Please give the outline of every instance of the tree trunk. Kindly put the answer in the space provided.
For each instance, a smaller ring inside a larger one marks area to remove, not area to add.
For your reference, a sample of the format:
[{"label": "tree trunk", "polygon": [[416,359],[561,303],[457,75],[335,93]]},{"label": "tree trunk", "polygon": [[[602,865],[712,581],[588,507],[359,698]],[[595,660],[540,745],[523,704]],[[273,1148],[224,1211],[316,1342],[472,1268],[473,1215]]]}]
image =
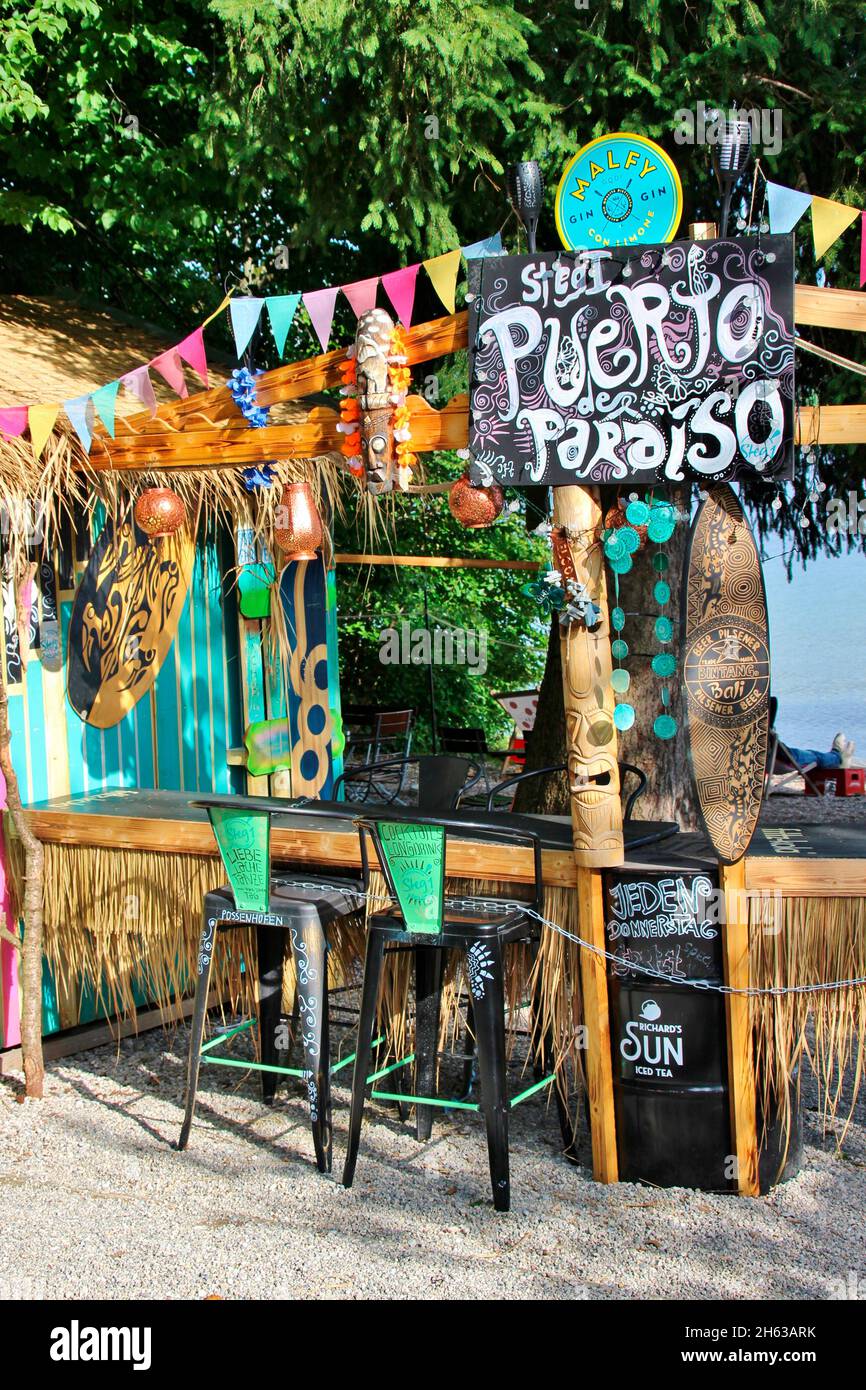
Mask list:
[{"label": "tree trunk", "polygon": [[[699,829],[698,806],[686,750],[685,715],[680,669],[669,682],[671,710],[679,725],[676,736],[665,742],[653,734],[653,722],[661,710],[660,691],[663,681],[652,672],[650,660],[660,648],[652,630],[658,610],[651,593],[658,577],[650,562],[656,548],[650,543],[636,555],[632,571],[620,578],[620,604],[628,614],[622,635],[629,645],[629,655],[624,664],[632,677],[627,699],[637,711],[634,726],[619,737],[619,759],[642,767],[649,779],[646,791],[634,806],[634,819],[674,821],[684,830]],[[558,616],[553,615],[545,670],[541,685],[535,726],[527,745],[526,771],[566,761],[566,747]],[[514,810],[527,813],[569,814],[570,804],[566,775],[532,779],[518,787]],[[666,610],[674,625],[674,642],[670,648],[678,655],[681,590],[688,532],[688,523],[679,523],[667,547],[671,600]],[[670,500],[682,511],[688,511],[688,489],[671,491]],[[602,489],[602,512],[616,502],[616,493]],[[622,778],[626,798],[635,785],[633,776]],[[608,601],[612,608],[615,602],[609,573]]]},{"label": "tree trunk", "polygon": [[[681,594],[689,524],[680,521],[665,549],[670,564],[666,577],[671,589],[671,599],[666,611],[674,626],[674,640],[668,647],[678,659],[677,673],[667,682],[655,675],[650,666],[652,656],[662,649],[653,631],[659,609],[653,598],[654,583],[660,576],[652,568],[652,555],[659,549],[650,542],[635,557],[632,570],[619,578],[620,605],[628,615],[622,635],[630,649],[624,664],[632,677],[626,700],[634,706],[636,719],[632,727],[620,737],[619,758],[643,769],[649,777],[647,789],[635,804],[634,819],[674,821],[685,831],[699,827],[697,801],[687,753],[685,711],[679,657]],[[671,693],[671,712],[677,721],[677,733],[671,740],[659,740],[653,732],[653,722],[662,709],[660,691],[666,683]],[[670,492],[670,501],[681,511],[689,511],[689,490],[677,489]],[[623,778],[626,796],[635,785],[633,776]],[[605,507],[615,504],[615,495],[605,499]],[[612,592],[608,598],[612,606],[615,601]]]},{"label": "tree trunk", "polygon": [[[534,728],[527,740],[526,771],[533,771],[542,767],[566,763],[566,733],[561,666],[561,647],[558,614],[554,613],[551,622],[546,663],[540,690]],[[550,776],[534,778],[518,785],[514,806],[516,812],[556,815],[570,815],[570,799],[567,775],[564,771]]]},{"label": "tree trunk", "polygon": [[10,748],[11,737],[8,724],[8,698],[0,656],[0,768],[5,779],[8,811],[25,851],[25,888],[23,905],[25,930],[22,946],[22,1002],[21,1037],[25,1079],[25,1092],[28,1097],[42,1098],[44,1079],[42,1040],[43,855],[43,845],[32,833],[23,810],[17,778],[11,761]]}]

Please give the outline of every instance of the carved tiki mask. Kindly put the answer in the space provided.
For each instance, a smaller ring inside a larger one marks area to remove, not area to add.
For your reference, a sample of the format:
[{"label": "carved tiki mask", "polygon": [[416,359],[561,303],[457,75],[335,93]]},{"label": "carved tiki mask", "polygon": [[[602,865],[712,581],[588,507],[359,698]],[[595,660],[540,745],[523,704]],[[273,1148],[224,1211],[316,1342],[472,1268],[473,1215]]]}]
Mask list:
[{"label": "carved tiki mask", "polygon": [[390,396],[388,376],[388,356],[394,328],[393,320],[383,309],[372,309],[360,316],[356,337],[357,388],[360,411],[361,448],[367,475],[367,484],[370,491],[377,494],[393,489],[394,447],[392,419],[394,406]]}]

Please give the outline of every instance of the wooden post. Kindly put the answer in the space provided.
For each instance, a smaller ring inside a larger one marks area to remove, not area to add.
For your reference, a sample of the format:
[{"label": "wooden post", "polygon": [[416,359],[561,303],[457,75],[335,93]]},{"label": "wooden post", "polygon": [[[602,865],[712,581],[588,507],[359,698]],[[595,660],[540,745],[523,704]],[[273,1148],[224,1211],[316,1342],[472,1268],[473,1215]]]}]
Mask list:
[{"label": "wooden post", "polygon": [[[584,1020],[587,1041],[586,1071],[590,1118],[594,1179],[608,1184],[618,1181],[618,1173],[606,963],[604,958],[587,949],[581,949],[581,977]],[[605,939],[602,877],[599,871],[578,866],[577,877],[580,930],[582,937],[592,945],[604,949]]]},{"label": "wooden post", "polygon": [[[616,734],[613,719],[614,701],[610,681],[612,667],[609,618],[602,549],[593,535],[602,517],[597,491],[573,485],[554,489],[554,523],[568,539],[577,579],[583,581],[601,612],[601,621],[591,632],[577,625],[563,631],[561,650],[568,767],[581,934],[593,947],[605,949],[603,890],[600,869],[622,864],[624,849]],[[581,949],[581,978],[587,1042],[586,1069],[592,1133],[593,1175],[598,1182],[616,1182],[618,1177],[606,965],[604,958],[587,949]]]},{"label": "wooden post", "polygon": [[554,525],[563,529],[570,544],[577,579],[585,583],[592,598],[601,611],[601,619],[592,632],[577,624],[563,630],[561,650],[568,767],[575,861],[581,867],[600,868],[622,864],[624,848],[616,731],[613,722],[614,698],[610,683],[612,671],[609,616],[602,548],[593,535],[602,515],[597,490],[565,485],[554,489]]},{"label": "wooden post", "polygon": [[[737,1161],[737,1181],[740,1195],[759,1196],[756,1094],[750,1004],[749,996],[727,994],[726,1002],[730,1108],[733,1150]],[[745,885],[745,858],[730,866],[720,865],[720,882],[724,895],[723,947],[726,985],[737,989],[747,989],[750,981],[748,912]]]}]

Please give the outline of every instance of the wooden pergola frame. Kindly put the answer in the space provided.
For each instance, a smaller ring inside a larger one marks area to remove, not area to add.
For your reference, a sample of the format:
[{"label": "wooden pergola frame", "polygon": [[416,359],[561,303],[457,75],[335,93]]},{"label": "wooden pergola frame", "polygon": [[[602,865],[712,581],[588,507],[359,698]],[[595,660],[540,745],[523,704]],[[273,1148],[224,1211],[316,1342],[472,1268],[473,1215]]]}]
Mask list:
[{"label": "wooden pergola frame", "polygon": [[[327,407],[314,407],[302,422],[249,429],[227,387],[218,387],[158,408],[153,417],[145,411],[117,421],[114,440],[97,420],[89,467],[98,471],[170,470],[242,467],[279,458],[310,458],[339,451],[344,436],[338,431],[339,413]],[[340,366],[346,359],[345,347],[266,372],[258,378],[257,399],[264,408],[341,386]],[[459,394],[438,412],[422,397],[414,394],[406,402],[411,416],[412,448],[419,453],[465,448],[468,441],[469,397]],[[795,286],[795,322],[800,325],[866,332],[866,292]],[[866,406],[860,405],[801,406],[797,413],[797,443],[848,444],[866,443]],[[465,311],[408,329],[405,335],[408,363],[415,366],[468,347],[467,315]]]}]

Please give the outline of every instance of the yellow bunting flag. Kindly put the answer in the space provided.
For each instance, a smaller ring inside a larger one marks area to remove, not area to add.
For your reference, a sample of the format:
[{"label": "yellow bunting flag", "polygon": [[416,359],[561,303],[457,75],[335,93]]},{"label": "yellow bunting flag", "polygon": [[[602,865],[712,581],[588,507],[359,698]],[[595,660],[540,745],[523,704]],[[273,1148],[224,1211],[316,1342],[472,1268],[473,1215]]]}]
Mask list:
[{"label": "yellow bunting flag", "polygon": [[814,247],[816,259],[822,258],[843,232],[857,217],[860,209],[836,201],[814,196],[811,205]]},{"label": "yellow bunting flag", "polygon": [[32,451],[37,462],[52,431],[60,409],[59,403],[55,404],[42,404],[30,406],[28,416]]},{"label": "yellow bunting flag", "polygon": [[233,290],[226,294],[222,301],[209,317],[205,319],[204,323],[200,326],[203,328],[208,326],[213,320],[217,318],[220,314],[228,305],[232,297]]},{"label": "yellow bunting flag", "polygon": [[459,248],[451,252],[425,261],[423,264],[440,299],[449,313],[455,313],[455,301],[456,281],[460,262],[461,252]]}]

